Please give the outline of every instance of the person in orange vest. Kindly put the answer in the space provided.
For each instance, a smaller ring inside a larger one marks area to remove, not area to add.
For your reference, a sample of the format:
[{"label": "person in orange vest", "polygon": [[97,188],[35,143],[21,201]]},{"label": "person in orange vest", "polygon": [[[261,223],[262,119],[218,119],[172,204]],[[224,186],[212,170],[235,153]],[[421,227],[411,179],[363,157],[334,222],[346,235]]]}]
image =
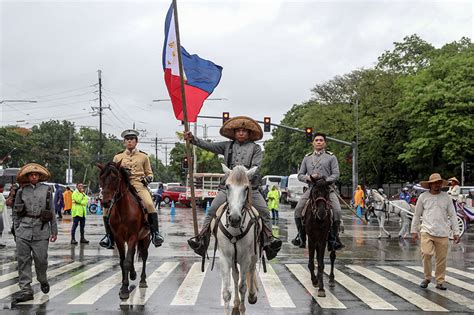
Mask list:
[{"label": "person in orange vest", "polygon": [[354,204],[357,209],[359,214],[359,207],[360,209],[360,213],[361,215],[365,207],[365,194],[363,189],[362,188],[360,184],[359,186],[358,184],[357,189],[354,195]]},{"label": "person in orange vest", "polygon": [[70,188],[71,187],[66,187],[66,189],[64,193],[63,192],[64,206],[64,214],[71,214],[72,204],[72,192]]}]

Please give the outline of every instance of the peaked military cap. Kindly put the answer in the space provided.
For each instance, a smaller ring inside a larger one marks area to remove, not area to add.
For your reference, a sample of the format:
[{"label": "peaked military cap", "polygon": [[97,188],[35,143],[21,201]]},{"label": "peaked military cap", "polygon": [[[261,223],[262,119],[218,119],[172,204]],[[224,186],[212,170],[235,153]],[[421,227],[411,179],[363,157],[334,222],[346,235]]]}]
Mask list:
[{"label": "peaked military cap", "polygon": [[124,138],[128,136],[130,136],[137,137],[138,139],[139,133],[139,132],[133,129],[128,129],[124,130],[121,134],[121,137]]}]

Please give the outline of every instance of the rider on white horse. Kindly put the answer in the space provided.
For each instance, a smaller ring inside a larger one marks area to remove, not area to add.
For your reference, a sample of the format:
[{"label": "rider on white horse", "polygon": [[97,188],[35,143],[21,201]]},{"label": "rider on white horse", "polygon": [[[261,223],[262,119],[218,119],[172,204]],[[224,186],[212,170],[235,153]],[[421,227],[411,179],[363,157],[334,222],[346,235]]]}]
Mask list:
[{"label": "rider on white horse", "polygon": [[[282,243],[280,239],[276,238],[272,235],[271,221],[267,205],[262,195],[259,190],[261,183],[261,179],[258,173],[263,157],[263,153],[260,146],[254,142],[263,138],[263,132],[260,126],[254,119],[244,116],[237,116],[225,122],[220,130],[220,134],[225,137],[232,140],[214,143],[203,140],[196,137],[190,132],[184,134],[185,140],[190,140],[192,144],[204,149],[224,156],[226,166],[231,169],[239,164],[249,169],[257,165],[258,169],[251,179],[252,204],[258,211],[263,220],[264,226],[263,232],[264,240],[264,247],[266,254],[268,260],[273,259],[281,248]],[[227,201],[227,192],[224,179],[219,186],[219,192],[212,202],[204,221],[202,229],[199,235],[188,240],[189,246],[199,255],[204,257],[207,251],[211,234],[210,227],[211,220],[215,215],[218,208]]]}]

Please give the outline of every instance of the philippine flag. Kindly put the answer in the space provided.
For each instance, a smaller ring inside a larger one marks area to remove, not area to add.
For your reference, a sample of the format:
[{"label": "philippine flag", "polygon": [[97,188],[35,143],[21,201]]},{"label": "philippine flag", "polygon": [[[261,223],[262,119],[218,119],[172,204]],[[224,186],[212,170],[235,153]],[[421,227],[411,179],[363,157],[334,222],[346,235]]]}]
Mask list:
[{"label": "philippine flag", "polygon": [[[184,73],[185,96],[186,100],[188,122],[195,122],[205,100],[214,90],[220,80],[222,72],[222,67],[214,64],[213,62],[203,59],[196,55],[190,55],[181,45],[182,58]],[[182,96],[179,69],[175,24],[174,20],[173,3],[167,14],[165,24],[165,36],[162,59],[163,65],[165,82],[171,99],[175,115],[178,120],[183,120]]]}]

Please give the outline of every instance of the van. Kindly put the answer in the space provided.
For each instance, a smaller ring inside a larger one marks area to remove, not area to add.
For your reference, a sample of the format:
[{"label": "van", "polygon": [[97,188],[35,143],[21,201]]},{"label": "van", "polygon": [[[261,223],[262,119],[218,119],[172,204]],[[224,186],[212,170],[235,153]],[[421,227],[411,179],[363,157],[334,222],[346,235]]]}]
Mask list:
[{"label": "van", "polygon": [[287,180],[286,182],[287,176],[269,175],[262,177],[262,183],[261,185],[262,191],[266,191],[266,187],[269,191],[274,186],[276,186],[280,191],[280,202],[285,203],[287,203],[287,193],[286,188]]},{"label": "van", "polygon": [[295,208],[297,204],[304,192],[308,187],[308,184],[302,182],[298,180],[298,174],[291,174],[288,178],[287,193],[287,197],[289,205],[290,203],[291,208]]}]

